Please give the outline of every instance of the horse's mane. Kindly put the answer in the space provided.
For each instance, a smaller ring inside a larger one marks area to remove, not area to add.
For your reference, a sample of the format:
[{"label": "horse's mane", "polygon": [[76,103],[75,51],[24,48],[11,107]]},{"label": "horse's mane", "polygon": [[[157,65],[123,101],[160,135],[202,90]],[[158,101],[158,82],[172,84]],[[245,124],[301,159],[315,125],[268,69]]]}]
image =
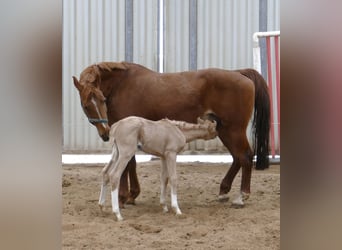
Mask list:
[{"label": "horse's mane", "polygon": [[80,76],[80,81],[81,81],[85,84],[94,86],[95,88],[99,82],[101,74],[101,71],[125,70],[127,69],[127,67],[126,63],[122,62],[100,62],[102,63],[94,64],[89,66],[85,69],[82,72]]}]

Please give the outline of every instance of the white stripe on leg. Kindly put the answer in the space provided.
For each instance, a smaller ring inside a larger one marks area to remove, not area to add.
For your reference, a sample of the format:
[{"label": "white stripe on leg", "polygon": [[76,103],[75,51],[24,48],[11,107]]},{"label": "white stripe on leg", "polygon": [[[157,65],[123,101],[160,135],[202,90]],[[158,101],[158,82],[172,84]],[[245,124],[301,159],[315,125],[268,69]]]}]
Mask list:
[{"label": "white stripe on leg", "polygon": [[176,214],[176,215],[180,215],[182,214],[180,209],[178,205],[177,196],[178,195],[171,192],[171,205],[174,210],[175,210]]},{"label": "white stripe on leg", "polygon": [[115,188],[111,193],[112,200],[112,204],[113,214],[114,212],[118,220],[119,221],[123,220],[123,218],[120,213],[119,205],[118,192],[118,188]]},{"label": "white stripe on leg", "polygon": [[103,183],[102,182],[101,189],[99,200],[99,204],[102,210],[102,206],[103,207],[105,203],[107,190],[107,186]]}]

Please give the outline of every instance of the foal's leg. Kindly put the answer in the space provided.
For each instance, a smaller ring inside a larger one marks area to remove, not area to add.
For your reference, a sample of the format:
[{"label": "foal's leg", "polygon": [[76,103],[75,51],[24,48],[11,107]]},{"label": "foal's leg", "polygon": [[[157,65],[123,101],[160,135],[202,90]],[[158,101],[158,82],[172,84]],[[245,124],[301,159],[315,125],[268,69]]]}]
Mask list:
[{"label": "foal's leg", "polygon": [[176,156],[177,156],[175,152],[168,152],[170,153],[166,153],[165,157],[168,173],[170,181],[171,189],[171,205],[174,210],[176,213],[176,215],[180,215],[182,214],[180,209],[179,209],[177,197],[177,182],[176,163]]},{"label": "foal's leg", "polygon": [[168,212],[168,208],[166,202],[166,191],[168,180],[168,172],[166,163],[165,159],[162,158],[161,173],[160,177],[161,181],[161,188],[160,199],[160,203],[163,207],[163,211],[166,212]]},{"label": "foal's leg", "polygon": [[119,196],[119,200],[120,208],[123,208],[124,206],[124,205],[128,199],[129,195],[128,186],[128,171],[129,171],[127,167],[124,170],[124,171],[121,176],[120,181]]},{"label": "foal's leg", "polygon": [[[107,173],[102,173],[102,181],[100,194],[99,201],[99,205],[101,210],[103,210],[103,209],[105,203],[107,190],[107,185],[109,181],[109,177],[108,177]],[[111,163],[112,162],[108,163],[111,164]]]},{"label": "foal's leg", "polygon": [[109,177],[108,174],[111,170],[114,167],[117,155],[117,153],[115,145],[113,147],[111,158],[108,164],[105,165],[101,172],[102,174],[102,179],[101,190],[99,200],[99,204],[101,211],[103,208],[105,203],[107,190],[107,185],[109,181]]},{"label": "foal's leg", "polygon": [[122,215],[121,217],[119,202],[119,189],[120,179],[126,167],[127,163],[131,157],[132,156],[120,155],[119,156],[116,165],[111,171],[109,174],[109,176],[112,188],[111,196],[112,200],[112,210],[113,212],[116,216],[118,221],[124,220],[123,219]]}]

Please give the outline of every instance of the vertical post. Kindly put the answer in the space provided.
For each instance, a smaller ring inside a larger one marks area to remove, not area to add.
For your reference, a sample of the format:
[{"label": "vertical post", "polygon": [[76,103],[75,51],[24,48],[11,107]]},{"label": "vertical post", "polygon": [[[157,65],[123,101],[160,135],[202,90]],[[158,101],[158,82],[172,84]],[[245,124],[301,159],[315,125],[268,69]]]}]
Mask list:
[{"label": "vertical post", "polygon": [[196,70],[197,68],[197,0],[190,0],[189,7],[189,69],[192,70]]},{"label": "vertical post", "polygon": [[133,0],[126,0],[125,3],[125,61],[129,62],[133,62]]},{"label": "vertical post", "polygon": [[273,101],[273,90],[272,73],[271,54],[271,45],[270,41],[271,37],[267,36],[269,37],[266,37],[267,53],[267,64],[268,70],[267,70],[269,93],[270,91],[270,100],[271,118],[271,148],[272,158],[276,157],[275,156],[275,146],[274,127],[274,120]]},{"label": "vertical post", "polygon": [[164,43],[165,37],[164,39],[165,30],[164,11],[164,0],[158,0],[158,29],[157,33],[158,39],[158,49],[157,47],[158,53],[157,51],[158,57],[157,56],[158,65],[158,72],[163,73],[164,71]]},{"label": "vertical post", "polygon": [[[259,30],[260,32],[267,31],[267,0],[259,0]],[[265,39],[260,39],[259,44],[260,42],[260,56],[261,68],[261,72],[262,76],[266,79],[267,74],[266,61],[266,56],[265,58],[266,52],[266,46]]]},{"label": "vertical post", "polygon": [[274,38],[275,48],[275,55],[276,73],[276,77],[277,103],[277,111],[278,117],[277,115],[278,121],[278,146],[279,152],[278,152],[280,155],[280,67],[279,52],[280,54],[279,47],[279,36],[275,36]]}]

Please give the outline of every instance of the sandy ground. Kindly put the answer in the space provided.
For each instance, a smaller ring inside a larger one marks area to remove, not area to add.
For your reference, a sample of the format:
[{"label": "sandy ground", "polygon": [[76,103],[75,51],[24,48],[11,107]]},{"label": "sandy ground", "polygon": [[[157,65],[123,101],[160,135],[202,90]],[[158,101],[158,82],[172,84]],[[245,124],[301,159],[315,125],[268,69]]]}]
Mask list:
[{"label": "sandy ground", "polygon": [[[118,223],[111,212],[110,193],[108,195],[104,213],[101,213],[97,203],[100,189],[101,178],[100,173],[103,166],[98,166],[63,165],[63,190],[62,241],[63,249],[208,249],[280,249],[280,168],[277,164],[264,171],[253,171],[251,188],[252,193],[244,208],[235,208],[231,206],[231,200],[238,194],[241,177],[240,171],[233,184],[229,201],[222,203],[217,200],[220,183],[228,168],[227,164],[203,163],[178,163],[177,167],[178,179],[178,200],[180,208],[184,214],[180,217],[176,217],[173,212],[163,213],[159,204],[160,184],[159,178],[160,172],[160,160],[145,163],[139,163],[137,169],[141,187],[141,193],[136,201],[136,205],[127,205],[121,211],[124,221]],[[168,188],[168,203],[170,198]]]}]

